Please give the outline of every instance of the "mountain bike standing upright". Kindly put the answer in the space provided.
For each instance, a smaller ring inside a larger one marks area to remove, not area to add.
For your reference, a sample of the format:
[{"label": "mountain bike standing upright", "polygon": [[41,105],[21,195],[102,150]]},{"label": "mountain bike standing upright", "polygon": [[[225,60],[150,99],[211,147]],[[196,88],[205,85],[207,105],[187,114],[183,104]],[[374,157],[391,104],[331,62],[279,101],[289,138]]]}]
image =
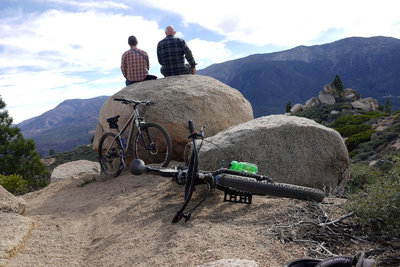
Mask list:
[{"label": "mountain bike standing upright", "polygon": [[[114,101],[119,101],[123,104],[132,104],[133,108],[133,113],[120,131],[118,124],[119,115],[114,116],[107,119],[110,129],[115,129],[118,133],[106,132],[101,138],[99,144],[98,151],[99,161],[103,172],[110,176],[117,177],[126,166],[125,159],[132,154],[130,149],[132,146],[135,159],[140,159],[151,166],[160,167],[167,167],[171,159],[172,151],[171,139],[168,133],[160,124],[153,122],[145,122],[144,118],[140,116],[138,109],[139,104],[144,107],[142,114],[145,114],[146,108],[156,103],[149,101],[139,101],[121,98],[115,98]],[[128,137],[124,139],[123,134],[129,128]],[[136,125],[137,131],[136,136],[132,139]],[[131,140],[133,140],[133,144],[131,147]]]}]

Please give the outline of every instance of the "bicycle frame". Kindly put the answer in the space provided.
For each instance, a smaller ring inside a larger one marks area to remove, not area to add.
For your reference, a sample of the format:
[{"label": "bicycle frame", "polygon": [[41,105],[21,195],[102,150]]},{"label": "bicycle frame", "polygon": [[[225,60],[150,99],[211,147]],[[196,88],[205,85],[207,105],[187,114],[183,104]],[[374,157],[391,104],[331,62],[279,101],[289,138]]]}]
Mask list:
[{"label": "bicycle frame", "polygon": [[[129,119],[127,121],[122,128],[122,130],[117,129],[117,133],[113,140],[113,142],[116,142],[117,138],[121,145],[123,154],[122,157],[121,156],[124,167],[126,167],[125,160],[124,161],[125,156],[128,152],[130,147],[131,147],[132,137],[134,130],[135,126],[136,126],[144,144],[147,149],[147,145],[142,134],[140,126],[144,123],[144,119],[140,117],[140,115],[136,107],[137,107],[138,104],[134,104],[133,107],[133,112]],[[129,126],[130,128],[128,134],[127,140],[126,144],[123,140],[122,134],[128,129]],[[109,147],[112,147],[112,143]]]}]

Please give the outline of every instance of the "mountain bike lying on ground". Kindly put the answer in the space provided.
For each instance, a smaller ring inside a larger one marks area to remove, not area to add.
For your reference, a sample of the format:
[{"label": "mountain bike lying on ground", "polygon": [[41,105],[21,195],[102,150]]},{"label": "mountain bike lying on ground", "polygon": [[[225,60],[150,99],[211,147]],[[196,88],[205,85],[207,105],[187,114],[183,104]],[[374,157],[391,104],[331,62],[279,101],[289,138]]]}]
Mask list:
[{"label": "mountain bike lying on ground", "polygon": [[[187,168],[180,167],[170,168],[157,168],[145,165],[143,161],[139,159],[133,160],[130,167],[132,175],[140,175],[144,173],[151,173],[166,177],[172,177],[176,179],[179,184],[185,184],[185,193],[184,202],[182,206],[173,218],[172,223],[176,223],[184,217],[187,222],[190,218],[191,214],[208,196],[212,188],[216,188],[220,190],[224,191],[224,201],[251,204],[252,199],[252,195],[269,195],[307,200],[312,200],[320,202],[323,201],[325,195],[323,191],[317,189],[294,185],[275,182],[270,178],[262,175],[246,171],[247,170],[240,171],[223,168],[213,171],[203,171],[198,169],[198,154],[204,139],[204,127],[201,129],[200,134],[194,131],[193,122],[189,121],[190,138],[192,142],[193,149],[189,163]],[[207,191],[203,198],[192,208],[185,212],[185,210],[189,203],[193,194],[196,185],[203,184],[207,187]],[[196,143],[197,138],[201,140],[198,149]]]},{"label": "mountain bike lying on ground", "polygon": [[359,252],[356,256],[352,257],[346,256],[337,256],[322,260],[323,259],[316,259],[310,258],[298,259],[285,263],[283,267],[376,267],[376,264],[375,260],[366,258],[366,257],[364,252]]},{"label": "mountain bike lying on ground", "polygon": [[[98,151],[99,161],[103,172],[111,176],[116,177],[121,173],[122,169],[126,167],[125,159],[131,154],[131,142],[135,126],[137,129],[137,133],[133,140],[133,151],[135,159],[141,159],[147,164],[151,164],[155,166],[167,167],[170,161],[172,153],[171,139],[168,133],[160,124],[153,122],[145,122],[144,118],[139,115],[138,106],[141,105],[144,107],[143,115],[148,107],[156,103],[149,101],[139,101],[127,99],[117,98],[113,101],[119,101],[127,105],[132,103],[133,109],[133,113],[120,131],[118,124],[119,115],[114,116],[107,119],[110,129],[115,129],[118,133],[106,132],[101,138],[99,144]],[[124,139],[123,134],[129,128],[128,137]]]}]

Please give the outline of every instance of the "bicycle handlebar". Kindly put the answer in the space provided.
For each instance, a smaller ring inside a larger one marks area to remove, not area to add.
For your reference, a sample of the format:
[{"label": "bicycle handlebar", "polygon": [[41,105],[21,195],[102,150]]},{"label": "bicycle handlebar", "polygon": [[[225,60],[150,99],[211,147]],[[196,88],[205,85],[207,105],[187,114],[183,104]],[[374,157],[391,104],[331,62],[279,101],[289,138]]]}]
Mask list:
[{"label": "bicycle handlebar", "polygon": [[156,104],[154,103],[156,102],[148,101],[142,101],[129,99],[119,98],[114,98],[113,101],[118,101],[123,103],[124,104],[129,104],[131,103],[137,105],[141,104],[145,104],[147,106]]}]

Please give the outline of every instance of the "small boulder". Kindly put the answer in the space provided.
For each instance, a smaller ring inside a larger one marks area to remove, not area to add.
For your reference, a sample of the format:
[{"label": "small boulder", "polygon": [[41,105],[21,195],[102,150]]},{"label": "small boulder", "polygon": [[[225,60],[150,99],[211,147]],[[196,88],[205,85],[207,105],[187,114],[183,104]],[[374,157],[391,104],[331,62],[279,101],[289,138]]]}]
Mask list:
[{"label": "small boulder", "polygon": [[315,97],[310,98],[308,101],[307,99],[306,105],[305,103],[306,108],[310,108],[316,106],[318,106],[320,103],[319,99]]},{"label": "small boulder", "polygon": [[290,111],[290,115],[291,113],[292,115],[297,113],[303,111],[304,108],[303,105],[299,104],[295,104],[291,109]]},{"label": "small boulder", "polygon": [[0,185],[0,212],[11,212],[21,214],[21,215],[25,213],[26,205],[26,203],[24,199],[15,196],[9,192]]},{"label": "small boulder", "polygon": [[[258,165],[259,173],[269,176],[275,181],[317,188],[328,188],[332,189],[349,179],[349,166],[350,162],[347,149],[339,133],[312,120],[293,116],[273,115],[259,118],[230,128],[206,139],[210,142],[204,142],[200,152],[199,161],[199,168],[205,170],[214,170],[220,168],[223,163],[227,167],[228,163],[233,160],[254,163]],[[191,151],[189,143],[186,151]]]},{"label": "small boulder", "polygon": [[369,97],[367,98],[358,100],[351,103],[351,106],[355,109],[359,109],[368,112],[377,110],[378,106],[377,100],[373,98]]},{"label": "small boulder", "polygon": [[346,88],[343,93],[343,97],[346,101],[351,102],[361,99],[361,94],[359,93],[355,90],[350,88]]},{"label": "small boulder", "polygon": [[221,259],[223,260],[219,260],[202,264],[201,265],[197,265],[197,267],[258,267],[258,265],[254,260],[250,260],[232,259]]},{"label": "small boulder", "polygon": [[324,85],[323,90],[320,92],[334,96],[337,96],[339,93],[338,89],[331,83]]},{"label": "small boulder", "polygon": [[319,93],[318,100],[321,102],[319,103],[325,104],[332,105],[336,103],[335,97],[331,94],[328,93],[324,91],[320,91]]},{"label": "small boulder", "polygon": [[79,160],[77,161],[69,162],[58,166],[54,169],[51,175],[51,183],[57,182],[57,181],[69,178],[77,177],[81,174],[99,174],[100,172],[100,165],[98,162],[94,162],[86,160]]},{"label": "small boulder", "polygon": [[198,75],[180,75],[178,76],[172,76],[160,79],[136,83],[124,88],[109,98],[100,110],[99,121],[94,137],[93,148],[97,151],[99,141],[104,132],[110,131],[109,126],[106,121],[107,118],[116,115],[120,115],[119,124],[122,127],[129,118],[132,113],[132,107],[113,101],[113,98],[123,98],[152,101],[156,104],[148,108],[144,116],[148,122],[156,122],[162,125],[168,132],[172,140],[173,152],[172,159],[182,161],[184,148],[188,140],[188,120],[193,120],[196,130],[205,125],[207,136],[211,136],[231,126],[246,122],[253,119],[253,111],[250,103],[243,96],[239,91],[211,77]]}]

